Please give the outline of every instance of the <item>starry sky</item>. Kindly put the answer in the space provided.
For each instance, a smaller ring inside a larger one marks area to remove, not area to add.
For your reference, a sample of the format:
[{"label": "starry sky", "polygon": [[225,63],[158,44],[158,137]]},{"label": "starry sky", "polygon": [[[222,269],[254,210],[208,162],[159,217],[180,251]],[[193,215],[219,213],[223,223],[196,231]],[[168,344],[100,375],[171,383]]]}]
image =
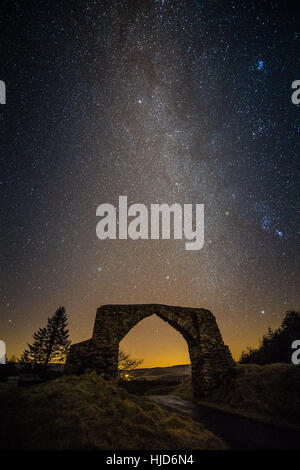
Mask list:
[{"label": "starry sky", "polygon": [[[262,1],[168,0],[64,1],[6,0],[0,9],[0,34],[1,38],[0,79],[6,82],[8,104],[0,106],[1,171],[0,176],[0,256],[0,338],[6,341],[8,356],[20,354],[34,333],[61,304],[68,312],[71,341],[75,342],[90,338],[97,307],[103,304],[124,303],[155,303],[206,308],[214,312],[224,340],[236,359],[248,345],[256,346],[268,326],[278,327],[287,309],[299,308],[299,108],[291,102],[291,83],[299,78],[299,22],[295,2]],[[99,240],[96,235],[96,207],[103,203],[118,204],[119,195],[127,195],[129,203],[205,204],[205,244],[200,251],[185,251],[184,240]],[[140,322],[121,343],[122,349],[144,360],[144,366],[169,365],[189,362],[186,342],[179,334],[154,315]]]}]

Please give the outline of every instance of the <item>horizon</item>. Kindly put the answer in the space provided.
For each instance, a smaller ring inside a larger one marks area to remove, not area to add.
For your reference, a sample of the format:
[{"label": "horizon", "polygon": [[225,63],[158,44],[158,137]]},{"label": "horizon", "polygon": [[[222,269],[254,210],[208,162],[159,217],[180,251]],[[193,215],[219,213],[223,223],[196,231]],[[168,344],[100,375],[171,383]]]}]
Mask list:
[{"label": "horizon", "polygon": [[[143,361],[143,368],[170,367],[181,365],[190,365],[190,360],[187,343],[181,334],[154,313],[152,315],[139,321],[125,336],[121,341],[119,346],[121,350],[135,358]],[[267,331],[268,326],[262,333],[255,343],[248,344],[243,348],[234,353],[229,345],[224,339],[224,343],[228,345],[234,360],[238,362],[242,352],[246,350],[248,346],[254,348],[258,347],[263,336]],[[154,303],[147,303],[129,304],[123,303],[119,304],[104,304],[97,308],[96,313],[99,308],[107,306],[124,306],[133,305],[142,306],[149,305],[183,307],[178,305]],[[6,354],[8,359],[15,355],[18,359],[29,341],[30,344],[34,330],[22,348],[18,352],[11,352],[10,344],[6,345]],[[73,341],[70,333],[71,344],[88,340],[88,337],[83,337]],[[169,345],[171,346],[168,356],[164,356],[163,352]],[[184,306],[183,308],[197,308],[201,309],[201,307],[189,306]],[[281,321],[284,317],[286,312],[284,312],[281,320],[275,328],[280,326]],[[150,344],[153,340],[155,338],[154,347]],[[147,337],[145,340],[145,332],[148,332]],[[174,357],[174,347],[177,352]],[[91,334],[93,327],[93,322],[91,328]],[[153,351],[155,358],[153,361]],[[220,328],[222,336],[223,336],[222,330]],[[40,327],[45,326],[41,324]]]}]

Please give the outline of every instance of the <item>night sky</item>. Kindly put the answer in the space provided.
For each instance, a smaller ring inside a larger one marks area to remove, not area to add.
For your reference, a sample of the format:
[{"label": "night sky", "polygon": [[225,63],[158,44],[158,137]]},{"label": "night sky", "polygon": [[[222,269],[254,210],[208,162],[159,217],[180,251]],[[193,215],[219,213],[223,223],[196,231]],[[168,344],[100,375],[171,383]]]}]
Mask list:
[{"label": "night sky", "polygon": [[[90,338],[97,307],[103,304],[124,303],[154,303],[207,308],[215,314],[224,339],[236,359],[247,345],[256,345],[268,326],[278,327],[287,309],[299,309],[299,146],[300,108],[291,101],[293,81],[299,79],[299,18],[296,14],[296,2],[258,1],[181,1],[177,0],[57,1],[4,1],[0,15],[0,79],[6,81],[7,105],[0,105],[1,172],[0,177],[1,216],[0,336],[7,344],[8,356],[21,353],[33,334],[61,304],[68,312],[71,340],[75,342]],[[96,235],[96,207],[103,203],[118,204],[119,195],[127,195],[129,203],[205,204],[205,245],[200,251],[185,251],[184,240],[99,240]],[[189,363],[186,343],[178,333],[154,315],[144,320],[122,341],[121,348],[144,360],[144,366]]]}]

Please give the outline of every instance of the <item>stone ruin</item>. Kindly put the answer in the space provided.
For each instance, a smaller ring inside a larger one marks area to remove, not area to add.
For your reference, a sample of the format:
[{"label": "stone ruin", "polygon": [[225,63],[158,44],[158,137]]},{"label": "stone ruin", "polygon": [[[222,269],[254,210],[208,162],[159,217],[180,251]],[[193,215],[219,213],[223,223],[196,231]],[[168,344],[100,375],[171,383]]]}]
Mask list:
[{"label": "stone ruin", "polygon": [[233,369],[235,365],[228,346],[224,345],[222,337],[214,316],[210,311],[200,308],[189,308],[156,304],[139,304],[135,305],[103,305],[97,311],[92,338],[71,346],[67,359],[66,368],[67,373],[81,374],[87,370],[95,370],[105,378],[109,379],[118,378],[118,363],[119,343],[132,328],[143,319],[155,314],[182,334],[187,343],[190,357],[193,391],[196,398],[205,397],[224,380]]}]

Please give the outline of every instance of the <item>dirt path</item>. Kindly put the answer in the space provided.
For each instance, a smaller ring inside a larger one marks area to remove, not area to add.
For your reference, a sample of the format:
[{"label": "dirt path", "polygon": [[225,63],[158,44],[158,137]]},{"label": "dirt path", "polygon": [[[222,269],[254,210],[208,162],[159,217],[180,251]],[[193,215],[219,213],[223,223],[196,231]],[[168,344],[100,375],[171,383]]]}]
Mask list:
[{"label": "dirt path", "polygon": [[151,395],[146,397],[150,399],[163,407],[167,408],[183,416],[189,416],[196,421],[200,422],[208,429],[223,439],[231,449],[300,449],[300,432],[289,429],[284,429],[240,416],[201,405],[197,405],[193,402],[174,395]]}]

